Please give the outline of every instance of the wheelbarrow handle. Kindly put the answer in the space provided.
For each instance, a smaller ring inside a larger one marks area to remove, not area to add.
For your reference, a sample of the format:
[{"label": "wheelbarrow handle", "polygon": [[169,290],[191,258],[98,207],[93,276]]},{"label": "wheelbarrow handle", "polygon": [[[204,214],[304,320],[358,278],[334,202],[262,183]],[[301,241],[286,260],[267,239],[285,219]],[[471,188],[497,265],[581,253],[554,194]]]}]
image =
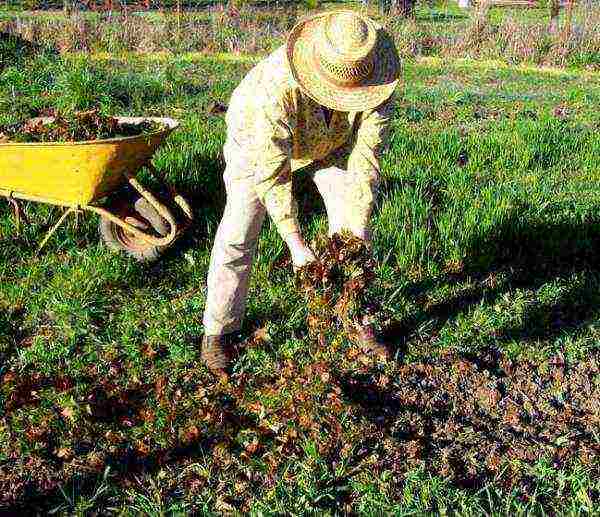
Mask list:
[{"label": "wheelbarrow handle", "polygon": [[[170,245],[175,239],[177,235],[178,227],[177,223],[171,211],[137,180],[134,174],[127,173],[126,176],[128,182],[156,211],[161,216],[169,223],[170,229],[168,234],[161,237],[157,237],[139,229],[102,207],[87,205],[86,209],[90,210],[109,220],[129,232],[152,245],[161,247]],[[182,210],[190,223],[193,219],[193,214],[189,203],[180,195],[171,189],[174,194],[173,198],[175,202]],[[159,176],[156,170],[150,163],[146,166],[154,175]]]},{"label": "wheelbarrow handle", "polygon": [[[193,212],[190,205],[184,197],[180,195],[177,191],[171,184],[167,184],[167,185],[175,203],[181,208],[189,222],[193,222]],[[158,178],[159,174],[155,167],[149,162],[146,166],[151,173]]]}]

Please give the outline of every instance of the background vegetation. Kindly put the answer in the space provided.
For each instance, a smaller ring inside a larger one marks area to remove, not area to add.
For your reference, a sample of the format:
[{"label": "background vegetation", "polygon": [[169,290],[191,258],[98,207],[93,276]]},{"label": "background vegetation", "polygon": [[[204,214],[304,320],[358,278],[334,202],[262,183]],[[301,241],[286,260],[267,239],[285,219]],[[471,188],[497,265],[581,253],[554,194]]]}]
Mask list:
[{"label": "background vegetation", "polygon": [[[66,52],[106,53],[135,52],[182,52],[264,54],[280,44],[297,18],[309,12],[304,6],[295,5],[275,8],[240,7],[216,7],[200,11],[178,13],[170,10],[132,13],[124,12],[75,12],[71,14],[55,13],[42,16],[29,13],[0,13],[0,31],[19,35],[28,40]],[[451,5],[441,9],[424,6],[417,9],[413,18],[382,14],[376,7],[369,8],[369,13],[378,19],[394,34],[399,51],[403,57],[441,56],[498,59],[510,64],[522,63],[559,66],[574,66],[597,70],[600,65],[600,7],[577,6],[570,14],[566,11],[557,30],[550,30],[550,17],[546,10],[516,10],[482,7],[466,12]]]}]

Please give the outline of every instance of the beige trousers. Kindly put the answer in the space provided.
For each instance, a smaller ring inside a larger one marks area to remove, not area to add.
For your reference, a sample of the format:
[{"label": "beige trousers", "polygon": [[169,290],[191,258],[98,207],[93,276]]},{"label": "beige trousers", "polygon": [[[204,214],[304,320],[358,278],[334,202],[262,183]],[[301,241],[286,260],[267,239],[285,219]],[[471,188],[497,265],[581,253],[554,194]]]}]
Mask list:
[{"label": "beige trousers", "polygon": [[[226,168],[224,178],[227,195],[227,201],[223,216],[217,231],[211,255],[207,284],[207,297],[203,321],[206,335],[221,335],[240,330],[246,306],[249,276],[260,232],[266,213],[264,206],[260,203],[254,190],[254,175],[233,145],[225,145]],[[368,228],[352,228],[346,219],[345,215],[352,205],[352,200],[355,196],[355,184],[346,172],[336,167],[329,167],[314,172],[313,179],[324,201],[328,215],[330,235],[344,229],[348,229],[361,238],[369,239]],[[234,152],[229,151],[233,146]]]}]

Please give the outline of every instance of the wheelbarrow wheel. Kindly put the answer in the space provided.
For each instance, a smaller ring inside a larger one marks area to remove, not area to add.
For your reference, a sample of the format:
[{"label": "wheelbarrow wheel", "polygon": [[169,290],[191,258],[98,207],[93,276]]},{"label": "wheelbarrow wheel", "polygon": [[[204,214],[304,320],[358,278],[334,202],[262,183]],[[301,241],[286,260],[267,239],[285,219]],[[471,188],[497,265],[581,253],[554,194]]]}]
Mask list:
[{"label": "wheelbarrow wheel", "polygon": [[[158,260],[168,246],[155,246],[129,232],[124,228],[107,219],[102,217],[99,224],[99,232],[102,240],[112,251],[124,252],[140,262],[149,263]],[[127,206],[123,204],[119,207],[118,212],[128,223],[143,231],[147,231],[151,228],[160,236],[168,235],[168,224],[144,198],[140,198],[134,203],[132,211],[131,205]]]}]

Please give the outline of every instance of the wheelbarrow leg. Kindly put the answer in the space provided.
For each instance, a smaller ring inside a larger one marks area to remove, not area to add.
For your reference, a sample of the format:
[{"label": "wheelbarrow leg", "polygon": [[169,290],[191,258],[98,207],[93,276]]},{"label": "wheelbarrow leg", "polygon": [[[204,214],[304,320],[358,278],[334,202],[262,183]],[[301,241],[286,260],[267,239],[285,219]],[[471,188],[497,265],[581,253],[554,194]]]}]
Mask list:
[{"label": "wheelbarrow leg", "polygon": [[16,199],[9,197],[8,200],[11,205],[13,209],[15,219],[16,231],[17,236],[20,236],[21,228],[21,221],[28,225],[30,220],[28,220],[19,203]]},{"label": "wheelbarrow leg", "polygon": [[71,213],[77,213],[77,208],[68,208],[61,216],[55,225],[49,230],[44,238],[38,247],[37,253],[39,253],[42,249],[47,243],[48,241],[63,223],[66,219]]}]

